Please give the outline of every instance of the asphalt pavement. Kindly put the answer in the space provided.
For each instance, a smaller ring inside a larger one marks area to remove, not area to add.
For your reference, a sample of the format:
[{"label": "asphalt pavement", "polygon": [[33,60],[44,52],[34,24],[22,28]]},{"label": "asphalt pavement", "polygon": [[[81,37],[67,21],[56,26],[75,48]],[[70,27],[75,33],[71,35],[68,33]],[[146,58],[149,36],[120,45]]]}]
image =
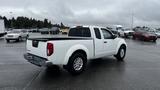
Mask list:
[{"label": "asphalt pavement", "polygon": [[127,45],[128,43],[127,54],[124,62],[117,62],[117,60],[113,57],[106,57],[102,59],[93,60],[89,62],[88,61],[87,69],[85,72],[78,76],[73,76],[63,69],[61,68],[56,67],[55,69],[49,70],[44,67],[41,68],[36,66],[29,63],[23,58],[23,54],[25,53],[25,41],[21,42],[16,42],[6,43],[4,39],[0,39],[0,90],[153,90],[159,90],[160,88],[160,40],[157,40],[157,43],[149,42],[144,42],[136,40],[126,39]]}]

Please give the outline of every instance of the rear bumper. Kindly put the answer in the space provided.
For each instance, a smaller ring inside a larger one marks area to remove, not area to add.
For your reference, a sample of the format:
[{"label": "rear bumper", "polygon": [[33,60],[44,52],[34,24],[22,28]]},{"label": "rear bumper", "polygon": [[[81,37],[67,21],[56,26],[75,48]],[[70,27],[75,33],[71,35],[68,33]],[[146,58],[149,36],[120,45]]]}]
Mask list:
[{"label": "rear bumper", "polygon": [[25,53],[27,54],[24,54],[24,58],[29,62],[37,66],[41,67],[42,66],[46,66],[46,65],[51,63],[47,62],[48,60],[45,58],[40,57],[29,53]]},{"label": "rear bumper", "polygon": [[158,38],[160,38],[160,35],[157,35]]},{"label": "rear bumper", "polygon": [[150,41],[151,40],[157,40],[157,37],[151,37],[153,36],[149,37],[145,37],[144,40]]}]

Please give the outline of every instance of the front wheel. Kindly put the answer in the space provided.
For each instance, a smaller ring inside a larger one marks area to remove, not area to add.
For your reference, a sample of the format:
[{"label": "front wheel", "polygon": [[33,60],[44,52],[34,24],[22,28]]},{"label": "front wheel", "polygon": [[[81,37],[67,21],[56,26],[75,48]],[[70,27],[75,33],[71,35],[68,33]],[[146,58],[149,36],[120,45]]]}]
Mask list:
[{"label": "front wheel", "polygon": [[75,53],[75,54],[71,56],[67,65],[63,67],[66,67],[64,68],[68,70],[68,72],[69,72],[73,75],[77,75],[81,73],[85,70],[87,61],[87,58],[84,54],[80,53]]},{"label": "front wheel", "polygon": [[125,57],[126,53],[126,45],[125,47],[124,45],[120,47],[118,52],[117,55],[114,56],[116,57],[118,61],[123,61]]},{"label": "front wheel", "polygon": [[19,37],[17,40],[17,42],[22,41],[22,37]]},{"label": "front wheel", "polygon": [[7,39],[6,38],[6,42],[9,43],[11,41]]},{"label": "front wheel", "polygon": [[154,39],[153,42],[156,42],[156,39]]},{"label": "front wheel", "polygon": [[29,36],[28,34],[26,37],[26,41],[29,37]]},{"label": "front wheel", "polygon": [[128,36],[125,32],[124,34],[124,37],[127,38],[128,38]]},{"label": "front wheel", "polygon": [[137,38],[133,35],[132,38],[134,40]]}]

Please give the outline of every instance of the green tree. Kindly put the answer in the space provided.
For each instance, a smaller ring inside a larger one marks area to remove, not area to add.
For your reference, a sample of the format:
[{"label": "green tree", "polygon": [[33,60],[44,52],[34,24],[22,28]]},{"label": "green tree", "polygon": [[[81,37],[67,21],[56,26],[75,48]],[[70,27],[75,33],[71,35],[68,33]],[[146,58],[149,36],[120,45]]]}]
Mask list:
[{"label": "green tree", "polygon": [[50,20],[49,22],[48,19],[44,19],[43,21],[34,19],[35,18],[31,18],[20,16],[15,19],[14,17],[11,19],[7,19],[4,15],[2,18],[0,15],[0,19],[4,19],[6,29],[7,28],[24,29],[23,28],[25,29],[36,28],[50,28],[53,26]]}]

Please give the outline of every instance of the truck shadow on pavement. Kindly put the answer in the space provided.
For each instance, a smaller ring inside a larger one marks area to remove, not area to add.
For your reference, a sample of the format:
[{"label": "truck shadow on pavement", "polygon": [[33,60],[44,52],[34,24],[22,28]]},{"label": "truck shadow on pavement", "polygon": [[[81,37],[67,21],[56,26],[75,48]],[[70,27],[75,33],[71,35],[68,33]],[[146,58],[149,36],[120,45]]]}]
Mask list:
[{"label": "truck shadow on pavement", "polygon": [[[115,72],[119,73],[117,75],[123,74],[125,71],[125,62],[118,62],[116,59],[112,58],[104,58],[102,59],[96,59],[88,62],[87,68],[86,71],[81,74],[77,76],[74,76],[68,73],[68,72],[61,68],[55,66],[52,68],[48,68],[44,70],[42,74],[41,74],[39,78],[40,80],[39,84],[40,83],[53,83],[51,84],[58,83],[62,83],[61,79],[62,81],[67,80],[66,82],[72,83],[71,82],[75,83],[77,82],[71,80],[77,80],[79,81],[80,80],[84,81],[89,80],[86,78],[91,78],[91,79],[93,78],[99,80],[99,78],[103,77],[107,77],[106,76],[111,74],[111,73]],[[100,76],[102,77],[99,77]]]},{"label": "truck shadow on pavement", "polygon": [[[99,86],[104,85],[105,87],[108,83],[109,84],[111,83],[107,81],[111,81],[116,82],[117,79],[113,79],[113,78],[123,78],[123,77],[125,74],[125,62],[117,62],[117,60],[113,58],[102,58],[104,59],[99,59],[93,60],[88,62],[87,69],[86,71],[81,74],[77,76],[74,76],[70,74],[66,71],[65,70],[58,67],[56,67],[48,69],[44,68],[42,71],[35,80],[30,86],[30,87],[39,88],[46,88],[46,86],[49,90],[55,88],[60,88],[60,89],[72,87],[73,89],[73,87],[77,89],[77,88],[81,88],[81,89],[85,87],[92,88],[93,88],[93,86]],[[122,80],[120,79],[120,80],[118,79],[120,81]],[[89,85],[94,85],[92,86]],[[98,82],[100,83],[97,83]]]}]

